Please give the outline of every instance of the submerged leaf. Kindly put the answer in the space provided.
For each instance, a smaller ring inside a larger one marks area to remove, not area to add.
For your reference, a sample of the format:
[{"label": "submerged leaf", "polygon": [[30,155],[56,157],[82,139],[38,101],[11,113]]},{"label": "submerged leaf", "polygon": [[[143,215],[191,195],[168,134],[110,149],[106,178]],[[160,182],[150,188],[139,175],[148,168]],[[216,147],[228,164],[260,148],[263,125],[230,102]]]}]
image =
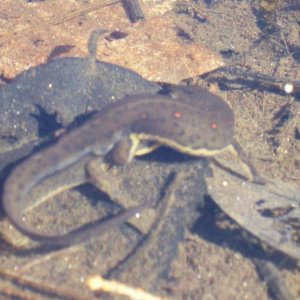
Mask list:
[{"label": "submerged leaf", "polygon": [[241,226],[267,244],[295,259],[300,259],[300,189],[298,185],[277,180],[270,180],[265,185],[261,185],[251,182],[242,180],[217,167],[212,165],[213,176],[206,179],[209,194],[220,208]]}]

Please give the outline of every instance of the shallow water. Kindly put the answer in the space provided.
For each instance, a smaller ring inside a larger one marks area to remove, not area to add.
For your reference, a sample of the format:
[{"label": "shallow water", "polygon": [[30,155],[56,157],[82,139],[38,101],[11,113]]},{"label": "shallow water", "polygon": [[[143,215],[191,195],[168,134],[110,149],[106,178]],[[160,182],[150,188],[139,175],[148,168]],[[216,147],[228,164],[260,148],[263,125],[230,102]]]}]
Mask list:
[{"label": "shallow water", "polygon": [[[131,164],[102,177],[104,191],[125,206],[132,205],[149,197],[171,199],[171,208],[161,227],[174,234],[164,238],[164,230],[153,239],[153,245],[119,274],[115,277],[134,286],[140,286],[158,295],[165,295],[171,299],[269,299],[266,282],[271,282],[270,278],[259,277],[256,271],[257,259],[267,259],[279,269],[277,275],[288,288],[293,300],[300,296],[300,282],[299,267],[282,254],[265,252],[259,243],[253,246],[240,228],[218,209],[208,198],[204,207],[203,198],[205,191],[203,179],[204,166],[201,161],[193,161],[165,149],[145,159],[137,160]],[[153,2],[151,11],[149,3],[145,3],[145,11],[149,18],[159,14],[154,5],[170,8],[176,15],[175,27],[180,42],[204,45],[214,53],[220,54],[226,65],[242,66],[261,73],[290,80],[299,80],[300,39],[299,34],[299,9],[296,2],[274,1],[272,5],[267,1],[163,1],[159,3]],[[236,119],[236,137],[261,176],[293,184],[299,183],[300,173],[299,111],[299,99],[285,95],[279,90],[251,79],[223,73],[216,78],[220,88],[215,90],[233,109]],[[13,31],[23,33],[3,42],[0,63],[5,78],[13,78],[22,71],[46,61],[47,56],[56,45],[71,44],[77,46],[65,55],[74,56],[85,56],[87,38],[92,30],[101,27],[124,30],[129,26],[138,26],[130,24],[121,6],[117,5],[98,9],[88,14],[82,14],[59,24],[49,24],[46,29],[38,20],[50,20],[61,12],[85,7],[98,1],[64,1],[63,8],[60,1],[46,1],[29,3],[9,0],[1,3],[3,7],[0,19],[3,39]],[[28,290],[29,283],[19,286],[4,276],[0,279],[0,290],[4,296],[12,285],[12,294],[18,292],[26,294],[48,299],[47,285],[60,286],[71,289],[79,297],[89,293],[83,281],[89,274],[104,274],[129,252],[141,236],[137,232],[125,226],[93,241],[56,252],[38,252],[14,250],[2,242],[1,270],[10,270],[20,276],[42,280],[42,289]],[[74,191],[62,194],[57,201],[47,202],[30,216],[32,222],[45,221],[44,228],[58,229],[71,227],[79,221],[84,222],[115,209],[106,195],[85,189],[81,193]],[[168,252],[172,255],[163,260],[165,268],[154,268],[158,258]],[[136,225],[141,232],[146,232],[152,225],[142,221]],[[172,171],[179,175],[180,180],[165,184]],[[57,291],[56,299],[70,299],[63,291]],[[14,140],[8,126],[5,142]],[[13,239],[23,241],[19,235],[6,230]],[[156,212],[148,212],[145,219],[153,220]],[[176,254],[176,244],[184,236]],[[30,248],[34,245],[29,243],[26,247]],[[251,208],[245,207],[245,213]]]}]

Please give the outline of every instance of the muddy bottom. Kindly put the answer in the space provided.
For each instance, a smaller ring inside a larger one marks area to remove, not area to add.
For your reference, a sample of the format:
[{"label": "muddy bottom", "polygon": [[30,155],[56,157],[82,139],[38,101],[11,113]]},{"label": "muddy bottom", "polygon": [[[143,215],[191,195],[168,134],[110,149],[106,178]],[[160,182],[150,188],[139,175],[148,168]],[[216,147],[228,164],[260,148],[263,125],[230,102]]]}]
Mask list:
[{"label": "muddy bottom", "polygon": [[[157,210],[148,210],[144,216],[89,242],[56,251],[51,251],[25,239],[12,229],[5,220],[0,221],[5,229],[0,247],[0,299],[90,299],[107,297],[103,294],[96,296],[87,289],[86,280],[91,275],[106,275],[134,287],[140,287],[156,295],[170,299],[220,299],[224,300],[245,299],[300,299],[300,274],[299,263],[283,253],[277,252],[239,226],[223,212],[207,194],[204,176],[211,176],[205,160],[195,160],[164,149],[159,152],[126,166],[109,170],[109,175],[101,174],[101,192],[95,191],[95,187],[85,187],[81,190],[69,191],[42,205],[27,218],[44,230],[67,230],[79,221],[84,223],[124,207],[129,207],[151,198],[159,199]],[[247,77],[247,69],[290,81],[299,80],[300,47],[299,24],[300,20],[299,5],[293,1],[160,1],[144,2],[146,18],[159,17],[164,18],[165,13],[176,14],[171,23],[181,43],[198,44],[220,56],[226,65],[242,67],[246,75],[215,74],[207,80],[193,76],[193,81],[212,89],[230,105],[235,115],[235,137],[257,170],[263,177],[297,185],[300,180],[300,113],[299,100],[296,96],[284,94],[278,86],[262,83],[253,77]],[[0,23],[1,31],[0,41],[1,49],[0,67],[4,86],[20,72],[45,61],[51,50],[58,45],[76,45],[63,55],[84,56],[87,38],[92,30],[102,28],[122,30],[135,24],[131,24],[120,4],[103,7],[96,6],[100,1],[30,1],[1,1]],[[141,242],[143,236],[158,222],[162,222],[150,238],[150,245],[146,245],[139,254],[115,272],[111,271]],[[91,13],[79,13],[64,21],[60,21],[61,12],[79,10],[91,5]],[[278,286],[288,288],[279,297]],[[56,20],[46,25],[41,20]],[[113,295],[111,299],[124,299],[120,296]],[[118,203],[117,208],[111,203],[113,199]],[[162,220],[157,217],[162,210]],[[8,245],[7,240],[16,246]]]}]

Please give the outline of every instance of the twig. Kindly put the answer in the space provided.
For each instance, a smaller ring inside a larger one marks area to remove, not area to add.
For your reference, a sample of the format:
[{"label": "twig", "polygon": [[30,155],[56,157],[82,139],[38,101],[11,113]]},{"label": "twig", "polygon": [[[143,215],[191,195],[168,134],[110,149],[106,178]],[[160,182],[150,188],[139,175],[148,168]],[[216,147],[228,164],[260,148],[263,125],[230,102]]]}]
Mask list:
[{"label": "twig", "polygon": [[[63,22],[70,20],[74,18],[88,13],[98,9],[101,8],[118,3],[121,0],[102,0],[98,2],[88,5],[84,8],[69,12],[63,15],[49,19],[50,20],[41,21],[41,24],[39,24],[39,28],[46,28],[51,25],[56,25]],[[29,32],[32,30],[33,26],[32,26],[25,28],[17,32],[12,33],[0,40],[0,45],[4,43],[8,42],[14,39],[20,38],[24,36],[24,33]]]},{"label": "twig", "polygon": [[148,293],[143,290],[139,288],[134,288],[118,282],[116,281],[107,280],[99,276],[91,276],[91,277],[87,279],[86,284],[87,283],[88,288],[96,293],[104,292],[108,293],[121,295],[126,296],[133,300],[167,300],[167,298],[161,298]]},{"label": "twig", "polygon": [[[67,300],[96,300],[98,299],[88,294],[80,293],[75,291],[70,288],[62,288],[56,285],[50,284],[48,282],[42,281],[36,279],[18,275],[14,272],[9,271],[0,269],[0,276],[15,282],[25,287],[29,287],[37,293],[45,294],[50,294],[55,295]],[[13,293],[13,291],[2,287],[3,293],[9,294],[9,292]],[[31,297],[31,299],[39,299]],[[23,298],[26,299],[28,298]]]}]

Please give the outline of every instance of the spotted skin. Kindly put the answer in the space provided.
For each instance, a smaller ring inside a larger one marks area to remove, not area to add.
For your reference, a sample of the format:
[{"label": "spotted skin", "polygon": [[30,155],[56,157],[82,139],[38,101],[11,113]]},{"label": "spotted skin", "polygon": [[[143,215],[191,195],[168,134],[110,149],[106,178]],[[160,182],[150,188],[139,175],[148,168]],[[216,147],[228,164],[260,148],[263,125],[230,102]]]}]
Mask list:
[{"label": "spotted skin", "polygon": [[[7,215],[14,226],[22,233],[32,239],[43,243],[57,245],[67,245],[85,240],[96,234],[106,231],[109,227],[122,223],[139,211],[151,204],[145,203],[125,211],[114,218],[108,223],[96,223],[88,228],[81,228],[63,235],[44,235],[31,225],[23,220],[22,214],[28,205],[26,198],[32,189],[38,186],[43,180],[57,175],[84,159],[92,159],[96,156],[105,157],[110,156],[113,163],[128,163],[136,155],[143,155],[152,151],[162,144],[183,153],[194,156],[214,156],[232,146],[234,129],[234,118],[233,113],[229,106],[218,97],[206,90],[196,87],[174,86],[168,95],[155,95],[149,94],[130,96],[126,97],[102,110],[81,126],[62,135],[56,143],[26,159],[15,168],[5,183],[3,197],[3,205]],[[153,142],[151,147],[147,147],[147,141]]]}]

